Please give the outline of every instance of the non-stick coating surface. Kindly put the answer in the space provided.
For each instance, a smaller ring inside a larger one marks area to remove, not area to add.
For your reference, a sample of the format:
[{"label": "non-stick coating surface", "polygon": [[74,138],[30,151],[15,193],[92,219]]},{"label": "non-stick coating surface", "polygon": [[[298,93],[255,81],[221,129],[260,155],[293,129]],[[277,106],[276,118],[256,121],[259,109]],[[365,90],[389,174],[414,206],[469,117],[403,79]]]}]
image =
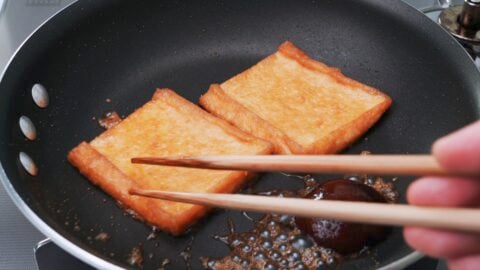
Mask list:
[{"label": "non-stick coating surface", "polygon": [[[104,111],[115,110],[125,116],[147,101],[156,87],[170,87],[195,103],[213,82],[220,82],[240,72],[274,51],[284,40],[291,40],[315,58],[337,67],[349,76],[383,90],[393,98],[394,105],[378,124],[346,152],[353,153],[368,149],[374,153],[427,153],[434,139],[479,118],[479,78],[473,64],[455,41],[428,19],[399,1],[350,0],[340,1],[273,1],[82,1],[71,6],[40,29],[25,45],[10,65],[0,85],[0,156],[2,165],[11,184],[33,211],[49,225],[75,244],[109,261],[126,267],[127,256],[133,246],[142,244],[145,256],[144,269],[156,269],[164,257],[174,259],[170,269],[184,268],[185,264],[179,254],[193,237],[191,265],[196,269],[200,267],[198,256],[222,256],[229,249],[218,241],[212,240],[212,235],[226,233],[226,217],[232,217],[239,231],[251,228],[251,223],[238,212],[217,211],[201,222],[186,236],[174,238],[161,233],[156,239],[147,241],[150,228],[124,214],[111,198],[86,180],[66,160],[66,153],[82,140],[89,140],[103,131],[91,117],[100,117]],[[401,236],[399,229],[376,249],[380,265],[385,265],[410,253]],[[257,189],[294,188],[301,186],[300,182],[278,174],[267,174],[260,179]],[[38,109],[31,100],[30,89],[34,83],[44,84],[50,95],[50,107]],[[36,125],[39,135],[36,141],[27,141],[21,134],[17,125],[20,115],[28,115]],[[17,157],[19,151],[28,152],[39,165],[39,176],[28,176],[19,165]],[[376,265],[369,257],[345,263],[347,269],[368,269]],[[104,230],[113,237],[105,243],[94,240],[95,235]],[[410,179],[402,178],[396,184],[403,195]]]}]

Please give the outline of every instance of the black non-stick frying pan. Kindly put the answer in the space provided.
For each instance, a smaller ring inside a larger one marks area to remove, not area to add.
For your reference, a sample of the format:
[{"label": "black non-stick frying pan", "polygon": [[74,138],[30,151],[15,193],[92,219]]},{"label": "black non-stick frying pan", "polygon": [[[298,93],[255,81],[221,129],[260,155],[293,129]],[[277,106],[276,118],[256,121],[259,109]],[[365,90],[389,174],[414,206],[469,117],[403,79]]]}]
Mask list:
[{"label": "black non-stick frying pan", "polygon": [[[156,87],[170,87],[195,103],[212,82],[220,82],[242,71],[272,52],[285,40],[290,40],[315,58],[337,67],[349,76],[383,90],[393,98],[393,106],[377,125],[346,152],[353,153],[368,150],[374,153],[426,153],[435,139],[478,118],[480,114],[480,77],[472,62],[458,43],[439,27],[414,9],[398,1],[363,0],[309,1],[106,1],[79,1],[53,17],[32,35],[15,55],[3,75],[0,85],[0,178],[16,204],[37,228],[70,253],[99,268],[128,267],[127,258],[133,246],[142,245],[145,257],[144,269],[156,269],[164,258],[173,259],[170,269],[186,268],[179,254],[193,238],[191,265],[194,269],[200,268],[199,256],[223,256],[229,251],[225,245],[212,239],[213,235],[227,233],[226,220],[232,217],[239,231],[249,229],[253,224],[238,212],[220,210],[211,214],[184,236],[174,237],[161,233],[154,240],[145,240],[152,230],[146,225],[125,215],[112,199],[80,175],[66,160],[66,153],[82,140],[90,140],[102,131],[93,119],[112,109],[125,116],[148,100]],[[417,257],[406,245],[398,228],[388,239],[375,248],[378,265],[369,256],[343,263],[344,269],[370,269],[410,261]],[[278,174],[266,174],[258,181],[257,190],[299,188],[301,182]],[[32,100],[31,90],[34,84],[42,84],[49,94],[49,106],[40,109]],[[18,128],[20,116],[29,116],[39,134],[35,140],[27,140]],[[30,176],[19,162],[19,152],[27,153],[38,166],[38,176]],[[403,177],[395,183],[403,196],[411,179]],[[111,240],[103,242],[92,239],[101,231],[111,234]]]}]

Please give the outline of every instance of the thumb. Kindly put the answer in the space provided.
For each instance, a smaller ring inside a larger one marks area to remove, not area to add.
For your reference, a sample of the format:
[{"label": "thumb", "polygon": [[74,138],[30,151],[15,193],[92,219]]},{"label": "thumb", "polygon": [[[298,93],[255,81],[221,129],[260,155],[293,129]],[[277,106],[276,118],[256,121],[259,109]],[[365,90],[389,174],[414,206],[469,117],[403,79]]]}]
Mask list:
[{"label": "thumb", "polygon": [[458,171],[471,172],[480,172],[480,121],[477,121],[457,131],[439,139],[434,143],[432,151],[434,156],[442,167]]}]

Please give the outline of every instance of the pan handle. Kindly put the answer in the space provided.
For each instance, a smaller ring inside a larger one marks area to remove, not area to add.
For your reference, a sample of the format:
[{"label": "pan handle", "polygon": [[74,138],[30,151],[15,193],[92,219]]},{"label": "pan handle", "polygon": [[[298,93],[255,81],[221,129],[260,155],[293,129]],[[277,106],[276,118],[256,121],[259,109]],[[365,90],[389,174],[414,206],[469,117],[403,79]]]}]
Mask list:
[{"label": "pan handle", "polygon": [[35,258],[35,262],[37,263],[37,268],[39,268],[40,270],[39,259],[40,253],[39,251],[44,247],[53,242],[51,240],[50,238],[46,238],[40,241],[34,246],[33,250]]},{"label": "pan handle", "polygon": [[50,238],[46,238],[42,240],[37,243],[33,249],[34,253],[36,254],[39,249],[48,244],[52,242]]},{"label": "pan handle", "polygon": [[34,249],[34,253],[37,266],[39,270],[52,269],[65,269],[90,270],[95,270],[83,262],[63,250],[48,238],[38,242]]}]

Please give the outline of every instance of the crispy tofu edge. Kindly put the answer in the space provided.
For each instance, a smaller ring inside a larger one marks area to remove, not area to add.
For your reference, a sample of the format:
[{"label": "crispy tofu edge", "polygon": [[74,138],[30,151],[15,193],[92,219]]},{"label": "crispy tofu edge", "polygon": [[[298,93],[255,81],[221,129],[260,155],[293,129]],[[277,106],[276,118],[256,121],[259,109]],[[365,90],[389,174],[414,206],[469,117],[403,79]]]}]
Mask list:
[{"label": "crispy tofu edge", "polygon": [[323,63],[313,59],[308,56],[307,54],[297,47],[290,41],[287,41],[279,46],[278,52],[291,59],[297,61],[301,65],[311,70],[316,71],[327,74],[332,77],[336,79],[338,83],[353,87],[354,88],[359,88],[368,93],[372,95],[382,96],[387,102],[390,105],[392,102],[391,98],[387,95],[379,90],[373,87],[364,84],[346,76],[337,68],[331,67]]},{"label": "crispy tofu edge", "polygon": [[274,143],[274,153],[281,154],[306,153],[306,150],[283,132],[253,112],[247,109],[241,104],[227,95],[220,85],[216,84],[212,84],[207,92],[199,98],[201,106],[211,113],[228,121],[233,123],[241,129],[255,136],[266,139]]},{"label": "crispy tofu edge", "polygon": [[[366,85],[345,76],[339,69],[327,66],[327,65],[311,58],[304,52],[289,41],[287,41],[280,45],[277,52],[295,61],[304,67],[313,71],[327,74],[339,83],[344,85],[361,89],[369,94],[383,97],[384,101],[361,115],[353,121],[332,132],[328,136],[320,138],[312,144],[306,147],[301,145],[292,139],[283,132],[260,117],[229,96],[218,84],[211,85],[208,91],[200,97],[200,105],[211,113],[228,121],[236,125],[241,129],[259,137],[264,138],[270,141],[274,144],[276,154],[329,154],[336,153],[353,143],[378,121],[384,112],[391,106],[392,102],[391,98],[377,89]],[[330,139],[332,144],[324,144]],[[272,57],[275,53],[267,57]],[[254,67],[249,68],[247,71]]]},{"label": "crispy tofu edge", "polygon": [[[93,184],[98,186],[121,204],[122,208],[134,210],[138,215],[139,219],[149,224],[157,227],[174,235],[180,235],[187,229],[206,214],[210,209],[203,206],[196,205],[189,210],[178,216],[173,216],[157,207],[157,205],[161,200],[129,195],[128,190],[132,187],[140,187],[135,182],[127,176],[106,157],[93,148],[88,142],[82,142],[70,151],[67,156],[70,163],[79,170],[81,174],[87,177]],[[272,150],[272,144],[268,142],[252,136],[242,131],[221,119],[213,116],[169,89],[157,89],[152,99],[165,99],[173,106],[177,106],[183,112],[197,114],[211,123],[218,125],[230,135],[239,140],[245,142],[258,144],[259,151],[255,154],[271,154]],[[214,193],[230,193],[238,191],[247,182],[256,176],[256,174],[243,171],[232,171],[223,182],[223,184],[210,191]],[[108,130],[98,136],[99,137],[110,130]],[[140,108],[135,111],[141,110],[141,106]]]}]

